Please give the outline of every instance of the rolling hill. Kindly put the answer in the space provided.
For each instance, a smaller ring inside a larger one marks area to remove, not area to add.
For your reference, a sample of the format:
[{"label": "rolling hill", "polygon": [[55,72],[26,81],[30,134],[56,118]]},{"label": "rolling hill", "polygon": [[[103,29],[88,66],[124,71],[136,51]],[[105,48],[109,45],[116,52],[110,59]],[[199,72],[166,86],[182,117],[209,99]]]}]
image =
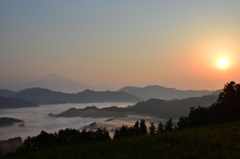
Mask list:
[{"label": "rolling hill", "polygon": [[201,158],[208,159],[217,159],[221,158],[236,159],[240,157],[239,144],[240,137],[238,132],[240,132],[239,121],[235,122],[206,126],[199,128],[191,128],[183,130],[165,131],[167,132],[160,133],[153,135],[143,135],[107,141],[102,141],[94,143],[78,144],[67,144],[63,146],[49,148],[32,151],[21,152],[7,156],[6,159],[44,159],[49,158],[53,159],[78,158],[87,158],[92,159],[96,158],[113,159],[122,159],[126,158],[139,159],[151,159],[155,158],[178,159],[197,159]]}]

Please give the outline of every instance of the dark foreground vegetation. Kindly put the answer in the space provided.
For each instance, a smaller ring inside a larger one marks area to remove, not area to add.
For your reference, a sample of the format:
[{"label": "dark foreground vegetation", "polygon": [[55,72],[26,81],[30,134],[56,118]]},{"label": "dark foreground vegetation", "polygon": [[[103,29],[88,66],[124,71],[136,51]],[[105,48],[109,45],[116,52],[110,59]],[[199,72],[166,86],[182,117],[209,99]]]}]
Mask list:
[{"label": "dark foreground vegetation", "polygon": [[197,127],[212,124],[222,123],[236,121],[240,120],[240,84],[236,84],[236,83],[232,81],[233,82],[227,83],[224,87],[223,92],[219,94],[219,96],[217,102],[212,105],[208,107],[199,106],[198,108],[191,108],[188,116],[184,117],[181,117],[179,120],[178,127],[181,129],[189,127]]},{"label": "dark foreground vegetation", "polygon": [[160,122],[157,127],[152,122],[148,128],[147,128],[144,120],[138,121],[131,127],[123,126],[119,129],[115,129],[115,134],[112,141],[107,130],[103,129],[99,129],[96,131],[92,131],[69,129],[61,130],[57,133],[47,133],[42,130],[41,134],[35,137],[28,137],[17,151],[15,155],[8,157],[11,158],[69,158],[175,158],[240,158],[240,88],[240,84],[236,84],[234,81],[226,84],[223,91],[219,96],[218,101],[210,107],[206,107],[191,108],[188,116],[180,118],[178,124],[174,125],[171,118],[164,124]]},{"label": "dark foreground vegetation", "polygon": [[49,158],[53,159],[74,158],[86,158],[90,159],[103,158],[134,158],[141,159],[168,158],[177,159],[182,158],[187,159],[202,158],[217,159],[230,158],[235,159],[240,158],[240,122],[228,123],[208,126],[197,128],[191,128],[183,130],[166,131],[152,135],[144,135],[127,138],[123,138],[110,141],[103,141],[94,143],[80,144],[70,144],[58,147],[48,148],[50,149],[37,150],[9,156],[6,158],[31,159],[44,159]]}]

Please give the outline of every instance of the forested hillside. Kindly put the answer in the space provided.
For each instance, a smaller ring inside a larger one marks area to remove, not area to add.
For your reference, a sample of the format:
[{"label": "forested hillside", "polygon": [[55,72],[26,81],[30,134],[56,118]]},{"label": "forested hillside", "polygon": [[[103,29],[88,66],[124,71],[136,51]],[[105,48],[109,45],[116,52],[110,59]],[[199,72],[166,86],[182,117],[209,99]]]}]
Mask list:
[{"label": "forested hillside", "polygon": [[236,122],[198,128],[192,128],[183,130],[167,131],[154,135],[134,136],[136,137],[118,139],[111,141],[103,141],[95,143],[81,144],[71,144],[59,147],[55,147],[47,149],[26,152],[6,157],[8,159],[44,159],[49,158],[54,159],[81,158],[94,159],[98,158],[111,159],[122,159],[126,158],[139,159],[167,158],[180,159],[186,158],[193,159],[193,158],[216,159],[222,158],[235,159],[240,158],[240,121]]}]

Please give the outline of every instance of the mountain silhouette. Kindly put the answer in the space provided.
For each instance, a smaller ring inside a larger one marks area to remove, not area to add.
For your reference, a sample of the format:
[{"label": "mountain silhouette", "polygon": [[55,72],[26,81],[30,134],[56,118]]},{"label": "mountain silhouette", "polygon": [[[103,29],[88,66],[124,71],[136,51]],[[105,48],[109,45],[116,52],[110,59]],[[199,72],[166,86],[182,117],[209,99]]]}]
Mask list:
[{"label": "mountain silhouette", "polygon": [[5,97],[9,97],[15,94],[16,92],[9,90],[5,89],[1,89],[0,92],[0,96]]},{"label": "mountain silhouette", "polygon": [[4,127],[11,126],[16,123],[24,123],[24,121],[19,119],[4,117],[0,117],[0,127]]},{"label": "mountain silhouette", "polygon": [[140,87],[136,87],[130,86],[121,88],[119,91],[123,91],[134,95],[146,100],[153,98],[163,99],[167,100],[176,99],[182,99],[190,97],[200,97],[204,95],[207,95],[213,92],[214,91],[204,90],[178,90],[174,88],[168,88],[156,85],[151,85],[142,88]]},{"label": "mountain silhouette", "polygon": [[120,108],[115,106],[103,108],[100,109],[94,106],[88,107],[82,109],[78,109],[72,108],[59,114],[54,115],[53,113],[48,114],[48,116],[55,117],[94,117],[92,118],[101,117],[124,117],[128,115],[136,115],[154,117],[162,118],[166,119],[171,118],[177,119],[182,116],[188,114],[189,112],[190,107],[207,106],[209,106],[216,102],[218,98],[218,95],[212,95],[210,96],[194,97],[178,100],[166,101],[162,99],[150,99],[146,101],[139,102],[132,106],[129,106],[125,108]]},{"label": "mountain silhouette", "polygon": [[111,91],[95,91],[87,89],[87,90],[75,94],[73,93],[66,93],[58,92],[43,88],[28,88],[30,89],[25,89],[14,94],[12,97],[15,97],[23,99],[39,104],[50,104],[71,103],[82,103],[103,102],[137,102],[142,100],[140,98],[125,92]]},{"label": "mountain silhouette", "polygon": [[30,107],[39,107],[38,105],[29,101],[23,99],[10,97],[4,97],[0,96],[0,109],[13,109],[17,108]]},{"label": "mountain silhouette", "polygon": [[75,81],[61,76],[55,73],[52,73],[37,80],[30,82],[22,84],[15,85],[6,87],[5,89],[13,90],[14,91],[19,91],[28,88],[38,87],[50,89],[56,91],[66,92],[70,93],[74,93],[82,91],[86,89],[101,90],[107,90],[106,88],[93,86],[88,85],[79,83]]},{"label": "mountain silhouette", "polygon": [[204,107],[206,107],[211,105],[217,101],[218,97],[218,95],[210,95],[208,96],[196,97],[192,97],[179,100],[166,101],[161,99],[150,99],[146,101],[137,103],[137,104],[128,107],[129,111],[132,114],[140,115],[151,116],[162,118],[173,118],[177,119],[183,115],[187,115],[189,112],[190,107],[206,106]]},{"label": "mountain silhouette", "polygon": [[120,108],[115,106],[103,108],[100,109],[95,106],[88,106],[88,107],[81,109],[71,108],[66,111],[63,112],[59,114],[55,115],[51,113],[48,114],[48,116],[53,117],[80,117],[78,116],[85,117],[91,117],[95,118],[106,117],[126,117],[127,115],[127,109],[123,108]]}]

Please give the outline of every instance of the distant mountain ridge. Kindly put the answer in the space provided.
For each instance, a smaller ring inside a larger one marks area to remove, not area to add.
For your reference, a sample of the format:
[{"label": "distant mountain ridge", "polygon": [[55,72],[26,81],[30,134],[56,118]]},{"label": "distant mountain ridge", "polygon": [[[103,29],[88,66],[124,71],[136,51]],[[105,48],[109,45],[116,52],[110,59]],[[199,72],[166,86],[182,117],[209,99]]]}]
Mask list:
[{"label": "distant mountain ridge", "polygon": [[119,91],[123,91],[134,95],[146,100],[153,98],[163,99],[167,100],[176,99],[182,99],[190,97],[200,97],[204,95],[207,95],[213,92],[214,91],[204,90],[178,90],[174,88],[168,88],[156,85],[149,85],[151,86],[141,87],[136,87],[130,86],[121,88]]},{"label": "distant mountain ridge", "polygon": [[38,104],[50,104],[71,103],[82,103],[103,102],[137,102],[142,100],[142,99],[131,94],[125,93],[127,92],[109,91],[93,91],[88,89],[82,92],[76,93],[77,94],[71,93],[65,93],[53,91],[48,89],[40,88],[28,88],[30,89],[25,89],[21,91],[15,93],[12,97],[24,99]]},{"label": "distant mountain ridge", "polygon": [[190,107],[194,107],[203,106],[207,107],[213,104],[217,101],[218,97],[218,95],[209,95],[211,96],[194,97],[173,101],[167,101],[160,99],[150,99],[146,101],[137,103],[137,104],[128,107],[129,110],[132,114],[143,115],[158,117],[163,118],[173,118],[177,119],[182,116],[187,115],[189,112]]},{"label": "distant mountain ridge", "polygon": [[47,116],[56,117],[94,117],[92,118],[99,117],[123,117],[129,115],[136,115],[153,117],[164,118],[166,119],[171,118],[177,119],[182,116],[187,115],[189,112],[190,107],[207,106],[209,106],[216,102],[218,98],[218,95],[213,95],[211,96],[193,97],[180,100],[172,101],[167,101],[160,99],[150,99],[146,101],[139,102],[133,106],[129,106],[125,108],[113,107],[115,106],[100,109],[94,106],[81,109],[77,109],[73,108],[67,110],[59,114],[55,115],[51,113]]},{"label": "distant mountain ridge", "polygon": [[5,89],[1,89],[0,92],[0,96],[5,97],[9,97],[15,94],[16,92],[9,90]]},{"label": "distant mountain ridge", "polygon": [[101,90],[107,90],[107,88],[92,86],[80,83],[73,80],[68,79],[59,75],[55,73],[52,73],[37,80],[30,82],[27,83],[10,86],[9,86],[3,89],[10,89],[8,90],[19,91],[28,88],[38,87],[50,89],[56,91],[66,92],[70,93],[74,93],[82,91],[86,89]]},{"label": "distant mountain ridge", "polygon": [[222,92],[224,91],[221,89],[214,91],[208,95],[218,95]]},{"label": "distant mountain ridge", "polygon": [[0,96],[0,109],[9,109],[22,108],[35,107],[39,107],[38,105],[29,101],[23,99],[10,97],[4,97]]},{"label": "distant mountain ridge", "polygon": [[56,115],[52,114],[53,113],[48,114],[48,116],[53,117],[80,117],[78,116],[85,117],[92,117],[96,118],[105,117],[126,117],[127,115],[127,110],[124,108],[119,108],[115,106],[104,108],[102,108],[100,109],[94,106],[88,106],[88,107],[81,109],[72,108],[68,109],[68,110]]}]

